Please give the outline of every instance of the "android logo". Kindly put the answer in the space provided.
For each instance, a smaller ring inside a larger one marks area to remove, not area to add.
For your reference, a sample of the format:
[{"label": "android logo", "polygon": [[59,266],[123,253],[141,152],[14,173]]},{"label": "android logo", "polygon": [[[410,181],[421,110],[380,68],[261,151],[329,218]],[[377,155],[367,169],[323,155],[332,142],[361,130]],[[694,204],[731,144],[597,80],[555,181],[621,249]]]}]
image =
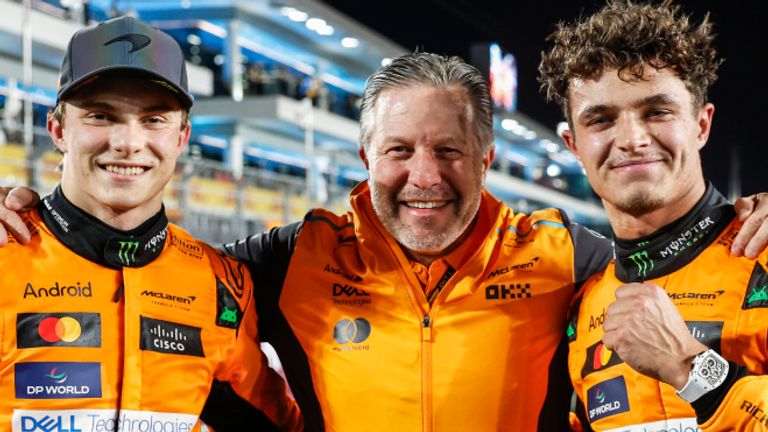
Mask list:
[{"label": "android logo", "polygon": [[229,309],[225,306],[224,309],[219,318],[222,321],[233,323],[237,323],[237,310],[235,309]]}]

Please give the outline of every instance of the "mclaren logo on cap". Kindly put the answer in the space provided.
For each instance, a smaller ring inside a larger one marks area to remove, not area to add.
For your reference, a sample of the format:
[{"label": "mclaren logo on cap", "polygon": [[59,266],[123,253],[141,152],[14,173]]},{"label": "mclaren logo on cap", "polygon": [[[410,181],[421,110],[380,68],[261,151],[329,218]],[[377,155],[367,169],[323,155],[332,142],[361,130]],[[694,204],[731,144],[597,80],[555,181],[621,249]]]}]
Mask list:
[{"label": "mclaren logo on cap", "polygon": [[135,33],[128,33],[117,37],[105,43],[104,46],[106,46],[116,42],[123,41],[131,43],[132,48],[129,53],[135,52],[149,45],[152,39],[144,35]]}]

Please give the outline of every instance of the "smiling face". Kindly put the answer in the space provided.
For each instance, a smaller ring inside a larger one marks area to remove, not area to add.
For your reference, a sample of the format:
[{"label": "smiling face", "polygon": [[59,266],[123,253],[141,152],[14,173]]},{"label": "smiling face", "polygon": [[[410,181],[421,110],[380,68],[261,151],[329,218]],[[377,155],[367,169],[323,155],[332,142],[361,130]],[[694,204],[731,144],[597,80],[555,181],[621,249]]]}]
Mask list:
[{"label": "smiling face", "polygon": [[441,256],[451,249],[473,220],[479,207],[485,175],[493,157],[493,150],[483,150],[472,127],[472,110],[466,91],[458,87],[440,87],[416,85],[403,88],[386,89],[379,94],[373,111],[372,134],[367,150],[361,153],[369,172],[369,182],[374,209],[387,230],[414,256]]},{"label": "smiling face", "polygon": [[123,77],[112,77],[91,83],[65,102],[63,118],[59,121],[53,118],[48,120],[48,130],[55,144],[64,154],[61,185],[64,195],[76,206],[111,225],[121,229],[130,229],[142,223],[160,210],[164,188],[174,172],[175,164],[189,138],[190,128],[181,128],[182,112],[179,102],[170,92],[143,79]]},{"label": "smiling face", "polygon": [[667,208],[670,213],[681,216],[699,200],[705,190],[699,154],[708,137],[714,108],[710,103],[694,110],[692,96],[681,79],[670,68],[658,70],[646,66],[643,80],[625,81],[619,78],[616,70],[607,70],[595,80],[575,80],[570,84],[569,99],[573,130],[564,132],[563,138],[582,164],[595,191],[603,199],[609,214],[618,212],[636,216]]}]

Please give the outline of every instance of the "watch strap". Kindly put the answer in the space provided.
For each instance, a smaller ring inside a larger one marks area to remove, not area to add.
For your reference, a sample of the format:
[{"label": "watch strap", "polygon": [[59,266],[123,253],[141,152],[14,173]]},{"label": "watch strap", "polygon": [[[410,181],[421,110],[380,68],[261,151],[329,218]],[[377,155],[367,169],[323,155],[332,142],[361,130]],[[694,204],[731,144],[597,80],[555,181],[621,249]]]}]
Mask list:
[{"label": "watch strap", "polygon": [[729,367],[729,363],[715,351],[711,349],[694,356],[693,364],[688,381],[682,389],[676,392],[678,396],[690,403],[694,402],[710,391],[721,385],[725,380],[728,374]]}]

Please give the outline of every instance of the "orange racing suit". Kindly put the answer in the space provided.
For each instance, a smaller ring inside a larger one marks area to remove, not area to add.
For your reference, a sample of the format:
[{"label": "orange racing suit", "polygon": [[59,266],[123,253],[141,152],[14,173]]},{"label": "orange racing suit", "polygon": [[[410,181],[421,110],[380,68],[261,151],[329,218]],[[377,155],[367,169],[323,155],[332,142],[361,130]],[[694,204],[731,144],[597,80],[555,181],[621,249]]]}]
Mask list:
[{"label": "orange racing suit", "polygon": [[23,215],[33,236],[31,245],[22,246],[12,241],[0,251],[0,409],[0,432],[200,431],[199,416],[218,431],[264,430],[299,430],[301,420],[294,402],[287,396],[284,382],[268,365],[259,348],[251,278],[244,266],[192,237],[167,221],[162,211],[130,233],[113,230],[70,204],[59,189],[42,201],[38,209]]},{"label": "orange racing suit", "polygon": [[405,253],[375,215],[366,182],[351,192],[352,213],[338,216],[322,210],[311,211],[302,223],[285,226],[228,246],[230,253],[251,266],[260,321],[259,335],[274,346],[282,361],[290,386],[302,411],[307,431],[428,431],[562,431],[568,429],[568,409],[572,390],[566,374],[564,343],[565,315],[575,288],[590,275],[605,266],[612,252],[606,239],[568,221],[559,210],[550,209],[527,215],[513,212],[485,191],[470,237],[478,243],[455,268],[448,267],[437,285],[440,290],[430,305]]},{"label": "orange racing suit", "polygon": [[[597,275],[585,283],[583,297],[569,326],[570,343],[569,368],[574,387],[586,410],[582,413],[594,430],[635,432],[688,431],[768,431],[768,341],[768,273],[768,253],[763,252],[757,260],[731,256],[730,247],[739,227],[732,207],[710,184],[704,197],[687,215],[649,236],[629,242],[616,239],[616,259],[602,275]],[[664,288],[677,307],[694,337],[729,360],[730,366],[726,382],[690,405],[676,395],[674,388],[635,371],[602,344],[604,311],[615,299],[614,290],[625,282],[650,281]]]}]

